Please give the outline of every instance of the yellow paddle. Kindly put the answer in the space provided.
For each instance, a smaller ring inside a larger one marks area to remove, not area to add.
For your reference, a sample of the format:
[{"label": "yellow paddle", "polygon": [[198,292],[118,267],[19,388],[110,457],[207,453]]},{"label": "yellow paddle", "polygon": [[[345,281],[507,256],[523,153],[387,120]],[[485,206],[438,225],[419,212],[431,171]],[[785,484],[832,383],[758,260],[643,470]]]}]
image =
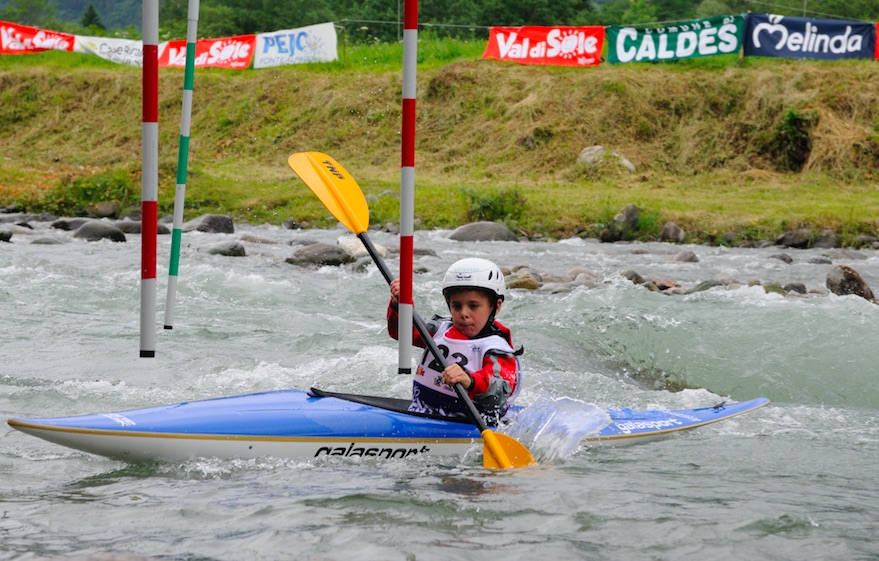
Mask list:
[{"label": "yellow paddle", "polygon": [[[393,276],[368,236],[369,210],[362,191],[354,179],[341,165],[328,155],[317,152],[304,152],[291,155],[288,159],[289,166],[315,194],[332,214],[361,240],[387,282],[392,282]],[[455,390],[459,398],[466,404],[472,419],[481,432],[484,445],[483,461],[485,468],[519,468],[537,463],[532,455],[521,443],[509,436],[491,431],[462,386],[455,383]],[[430,351],[440,362],[444,369],[447,364],[419,314],[414,313],[413,321],[423,341],[427,344]]]}]

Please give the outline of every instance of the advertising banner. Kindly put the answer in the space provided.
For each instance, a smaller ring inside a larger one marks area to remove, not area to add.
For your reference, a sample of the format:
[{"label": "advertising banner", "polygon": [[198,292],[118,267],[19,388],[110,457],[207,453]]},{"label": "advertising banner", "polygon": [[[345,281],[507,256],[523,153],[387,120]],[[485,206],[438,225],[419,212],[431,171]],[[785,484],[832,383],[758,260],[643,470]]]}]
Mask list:
[{"label": "advertising banner", "polygon": [[[195,68],[213,67],[240,70],[246,69],[250,66],[253,56],[256,40],[256,35],[245,35],[233,37],[216,39],[204,39],[196,41]],[[160,46],[159,66],[185,68],[186,56],[186,40],[180,40],[170,41]]]},{"label": "advertising banner", "polygon": [[256,51],[254,57],[254,68],[264,68],[283,65],[319,62],[330,62],[338,59],[337,38],[334,24],[330,22],[295,29],[278,31],[270,33],[258,34],[256,40]]},{"label": "advertising banner", "polygon": [[619,26],[611,26],[607,28],[608,53],[607,57],[608,63],[649,62],[667,61],[735,53],[741,49],[745,23],[743,16],[721,16],[717,17],[678,23],[664,27],[642,28]]},{"label": "advertising banner", "polygon": [[792,58],[832,59],[871,59],[875,57],[876,27],[874,23],[833,20],[828,20],[761,14],[749,14],[747,18],[744,45],[745,56],[762,56]]},{"label": "advertising banner", "polygon": [[18,54],[39,52],[49,50],[57,50],[72,51],[74,44],[74,36],[68,34],[15,24],[10,22],[0,21],[0,54]]},{"label": "advertising banner", "polygon": [[92,54],[116,63],[141,67],[143,60],[143,43],[139,41],[103,37],[81,36],[75,36],[74,52]]},{"label": "advertising banner", "polygon": [[550,27],[534,26],[524,27],[492,27],[487,46],[481,58],[516,62],[520,64],[533,65],[578,66],[599,66],[605,33],[604,26],[582,26],[578,27],[560,26]]}]

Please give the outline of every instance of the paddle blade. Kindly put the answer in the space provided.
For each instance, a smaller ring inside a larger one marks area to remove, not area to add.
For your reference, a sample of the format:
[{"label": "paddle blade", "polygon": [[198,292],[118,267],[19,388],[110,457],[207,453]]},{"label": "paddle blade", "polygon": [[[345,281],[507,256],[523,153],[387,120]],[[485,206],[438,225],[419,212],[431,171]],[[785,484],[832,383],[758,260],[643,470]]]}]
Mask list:
[{"label": "paddle blade", "polygon": [[291,155],[288,159],[289,166],[312,191],[332,214],[352,232],[359,234],[367,230],[369,222],[369,213],[366,200],[360,187],[350,174],[334,158],[319,152],[302,152]]},{"label": "paddle blade", "polygon": [[509,436],[486,429],[482,433],[484,445],[483,456],[483,464],[485,468],[494,469],[521,468],[538,463],[528,450],[521,443]]}]

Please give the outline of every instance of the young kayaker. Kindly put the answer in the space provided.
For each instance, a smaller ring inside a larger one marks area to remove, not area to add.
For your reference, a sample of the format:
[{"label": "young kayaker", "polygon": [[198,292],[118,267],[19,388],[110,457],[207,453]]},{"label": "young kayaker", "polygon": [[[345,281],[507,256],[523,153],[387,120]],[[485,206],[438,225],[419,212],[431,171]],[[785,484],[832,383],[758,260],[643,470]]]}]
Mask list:
[{"label": "young kayaker", "polygon": [[[446,355],[447,366],[444,370],[430,351],[426,349],[414,374],[410,411],[455,416],[468,416],[466,405],[458,399],[453,386],[460,382],[488,424],[496,424],[512,403],[520,389],[521,369],[518,357],[523,351],[513,349],[511,331],[494,318],[500,312],[505,296],[505,283],[503,275],[498,266],[492,262],[481,258],[465,258],[454,263],[445,274],[442,284],[442,292],[451,313],[451,318],[436,316],[426,325],[441,352]],[[392,338],[398,339],[398,307],[400,287],[399,278],[390,283],[391,297],[387,311],[388,331]],[[423,348],[428,347],[415,329],[412,343]]]}]

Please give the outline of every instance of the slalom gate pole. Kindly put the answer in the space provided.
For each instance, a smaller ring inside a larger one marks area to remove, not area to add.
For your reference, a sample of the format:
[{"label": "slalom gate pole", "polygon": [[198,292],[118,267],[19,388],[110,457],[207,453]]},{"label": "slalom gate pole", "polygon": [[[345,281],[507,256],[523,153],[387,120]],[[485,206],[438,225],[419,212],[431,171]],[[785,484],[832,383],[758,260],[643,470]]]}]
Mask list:
[{"label": "slalom gate pole", "polygon": [[400,199],[400,282],[398,335],[399,347],[398,373],[403,374],[411,374],[412,364],[411,358],[414,308],[413,291],[414,214],[415,141],[418,4],[417,0],[405,0],[404,8],[403,56],[401,178]]},{"label": "slalom gate pole", "polygon": [[154,357],[156,342],[156,275],[158,172],[158,48],[159,0],[143,0],[142,25],[143,29],[142,156],[142,181],[141,196],[142,200],[141,223],[142,236],[141,275],[140,346],[140,357]]},{"label": "slalom gate pole", "polygon": [[172,239],[164,320],[164,329],[171,330],[173,326],[180,253],[182,238],[182,227],[184,210],[192,108],[197,31],[199,10],[199,0],[188,0],[188,19],[186,57],[184,77],[182,111],[181,116],[173,222]]}]

